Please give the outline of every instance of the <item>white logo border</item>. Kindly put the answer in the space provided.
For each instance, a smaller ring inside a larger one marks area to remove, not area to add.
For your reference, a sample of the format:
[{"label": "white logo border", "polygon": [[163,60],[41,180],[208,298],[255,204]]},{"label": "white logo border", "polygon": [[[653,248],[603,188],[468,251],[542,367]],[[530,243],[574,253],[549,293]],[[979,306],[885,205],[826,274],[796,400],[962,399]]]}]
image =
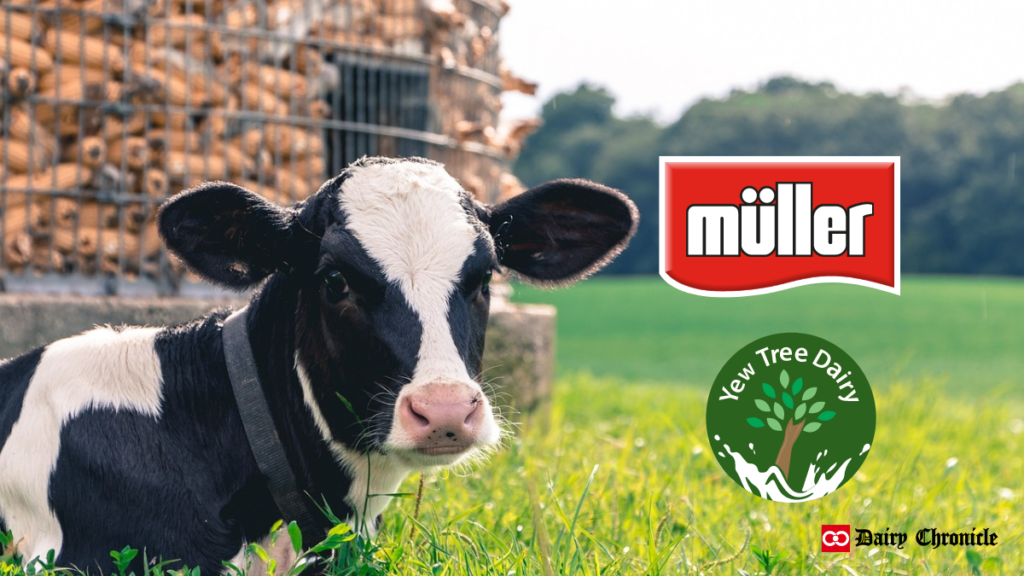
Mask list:
[{"label": "white logo border", "polygon": [[[900,227],[900,179],[901,169],[899,156],[681,156],[659,156],[659,275],[669,284],[679,290],[692,294],[711,297],[738,297],[767,294],[801,286],[823,283],[841,283],[858,285],[900,295],[901,232]],[[891,287],[874,282],[853,278],[833,276],[823,276],[798,280],[763,288],[747,290],[719,291],[704,290],[685,285],[667,275],[666,248],[666,194],[665,167],[667,163],[733,163],[735,162],[794,163],[823,163],[827,162],[864,163],[893,162],[895,167],[894,200],[894,272],[895,286]]]}]

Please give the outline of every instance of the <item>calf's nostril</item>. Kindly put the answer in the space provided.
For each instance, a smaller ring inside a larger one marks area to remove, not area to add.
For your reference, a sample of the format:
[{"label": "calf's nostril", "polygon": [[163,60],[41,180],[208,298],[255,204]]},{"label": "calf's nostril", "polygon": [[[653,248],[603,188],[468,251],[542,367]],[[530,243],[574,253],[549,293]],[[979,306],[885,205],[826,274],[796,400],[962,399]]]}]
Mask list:
[{"label": "calf's nostril", "polygon": [[468,426],[472,426],[472,421],[479,411],[480,405],[475,398],[472,404],[473,407],[467,415],[463,423],[464,425]]},{"label": "calf's nostril", "polygon": [[422,426],[426,426],[430,425],[430,421],[425,415],[415,409],[413,402],[409,401],[410,402],[406,402],[407,413],[411,416],[414,422]]}]

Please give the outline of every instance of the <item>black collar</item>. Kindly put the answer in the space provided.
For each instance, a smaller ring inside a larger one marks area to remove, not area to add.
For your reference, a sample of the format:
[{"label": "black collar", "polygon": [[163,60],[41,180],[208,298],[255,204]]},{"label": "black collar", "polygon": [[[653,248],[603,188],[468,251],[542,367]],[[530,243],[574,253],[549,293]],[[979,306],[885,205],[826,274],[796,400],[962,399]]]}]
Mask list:
[{"label": "black collar", "polygon": [[285,521],[295,521],[302,531],[307,547],[314,545],[323,537],[322,527],[327,523],[323,515],[314,513],[310,507],[311,499],[299,490],[294,471],[289,463],[269,409],[268,403],[261,386],[248,335],[247,320],[247,307],[235,312],[224,321],[222,333],[224,355],[231,384],[249,445],[260,471],[266,479],[268,488],[279,511]]}]

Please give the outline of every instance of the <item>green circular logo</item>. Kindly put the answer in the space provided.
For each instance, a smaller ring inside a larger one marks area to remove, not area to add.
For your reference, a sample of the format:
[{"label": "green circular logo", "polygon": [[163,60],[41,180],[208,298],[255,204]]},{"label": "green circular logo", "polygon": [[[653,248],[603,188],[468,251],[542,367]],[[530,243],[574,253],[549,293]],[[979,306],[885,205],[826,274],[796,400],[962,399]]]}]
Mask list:
[{"label": "green circular logo", "polygon": [[708,399],[707,426],[709,440],[720,465],[731,478],[746,490],[765,499],[782,502],[803,502],[813,500],[834,492],[854,475],[866,458],[872,444],[876,422],[874,398],[866,376],[850,356],[837,346],[821,338],[801,333],[783,333],[762,338],[746,346],[730,358],[718,374]]}]

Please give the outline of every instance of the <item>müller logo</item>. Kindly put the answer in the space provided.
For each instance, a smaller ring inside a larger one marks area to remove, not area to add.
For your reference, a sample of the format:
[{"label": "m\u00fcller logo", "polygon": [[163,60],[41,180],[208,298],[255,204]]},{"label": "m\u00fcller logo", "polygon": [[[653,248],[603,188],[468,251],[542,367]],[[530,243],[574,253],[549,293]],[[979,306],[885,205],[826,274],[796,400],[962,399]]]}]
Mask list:
[{"label": "m\u00fcller logo", "polygon": [[766,257],[774,254],[780,257],[795,256],[839,256],[846,253],[852,256],[865,256],[864,219],[873,214],[873,203],[856,204],[847,209],[841,205],[820,205],[812,210],[812,183],[778,183],[778,205],[774,204],[777,191],[767,186],[759,191],[752,187],[745,188],[739,195],[744,205],[692,205],[687,208],[687,256],[739,256],[741,252],[747,256]]},{"label": "m\u00fcller logo", "polygon": [[868,286],[899,294],[899,157],[661,157],[661,274],[670,284],[684,291],[707,296],[740,296],[766,293],[811,283],[840,282]]}]

